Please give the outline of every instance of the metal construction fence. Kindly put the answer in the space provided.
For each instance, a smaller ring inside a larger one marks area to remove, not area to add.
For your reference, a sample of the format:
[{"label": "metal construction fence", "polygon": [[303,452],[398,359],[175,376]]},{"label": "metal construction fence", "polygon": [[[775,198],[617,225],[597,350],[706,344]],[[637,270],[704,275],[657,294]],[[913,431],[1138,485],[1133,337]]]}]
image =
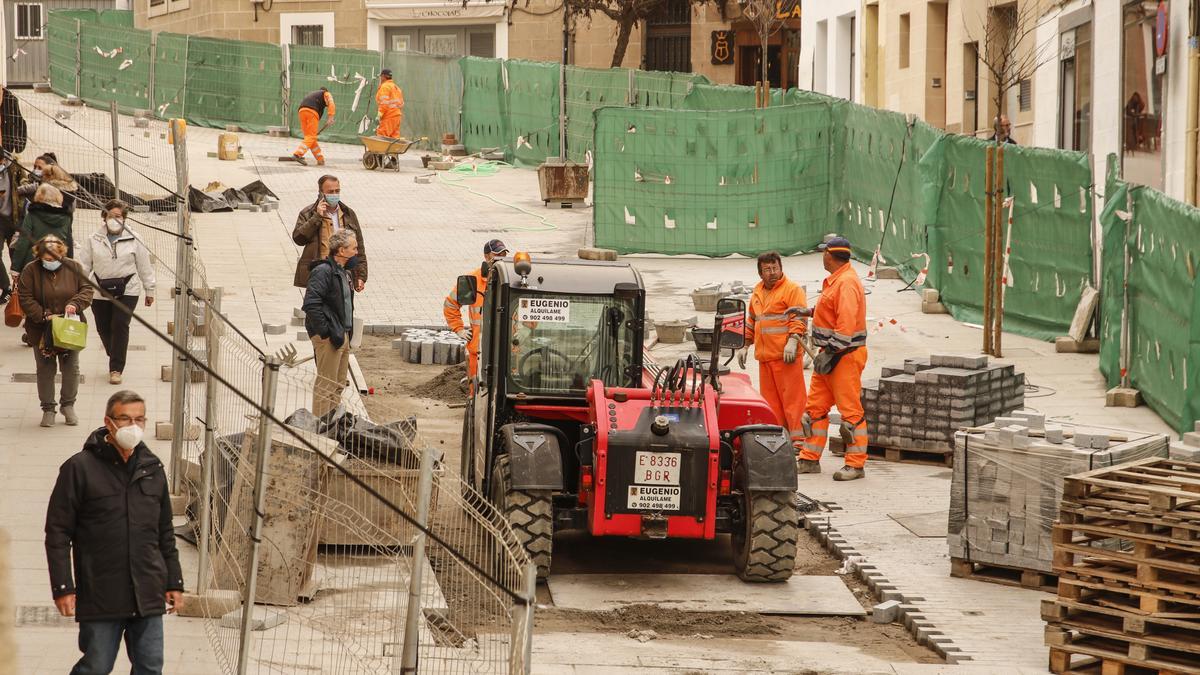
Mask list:
[{"label": "metal construction fence", "polygon": [[198,569],[185,570],[187,587],[200,595],[187,614],[202,616],[217,661],[225,673],[346,673],[453,672],[528,673],[536,570],[503,516],[450,469],[456,465],[403,409],[373,404],[368,411],[354,386],[347,389],[337,410],[319,418],[312,415],[314,388],[333,384],[319,381],[309,357],[291,350],[271,355],[221,311],[222,289],[210,280],[191,233],[186,129],[179,120],[169,123],[175,144],[167,145],[167,125],[156,121],[147,128],[126,128],[132,120],[110,109],[44,108],[38,94],[21,97],[30,140],[16,171],[28,171],[36,154],[50,150],[79,178],[90,172],[105,179],[120,170],[120,189],[111,181],[78,191],[73,236],[78,242],[100,228],[103,202],[132,188],[158,191],[159,199],[177,202],[170,211],[140,209],[128,215],[127,227],[150,252],[160,287],[172,288],[173,318],[170,326],[155,325],[134,313],[151,340],[170,345],[173,357],[163,376],[171,385],[169,471],[173,493],[187,497],[187,526],[176,533],[198,553]]}]

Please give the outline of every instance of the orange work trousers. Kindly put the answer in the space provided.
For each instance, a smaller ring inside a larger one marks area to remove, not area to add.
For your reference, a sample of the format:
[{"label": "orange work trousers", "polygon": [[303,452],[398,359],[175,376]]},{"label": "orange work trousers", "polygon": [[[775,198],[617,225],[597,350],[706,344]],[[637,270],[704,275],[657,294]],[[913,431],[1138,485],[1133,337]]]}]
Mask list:
[{"label": "orange work trousers", "polygon": [[396,112],[384,113],[377,128],[376,135],[389,138],[399,138],[401,125],[403,114],[397,110]]},{"label": "orange work trousers", "polygon": [[861,399],[862,382],[861,378],[868,356],[866,347],[861,347],[842,357],[832,372],[826,375],[812,374],[806,411],[811,420],[812,434],[804,441],[800,458],[807,460],[818,460],[827,443],[830,409],[835,404],[841,415],[843,425],[848,429],[853,441],[847,446],[844,459],[847,466],[858,468],[865,467],[868,442],[867,429]]},{"label": "orange work trousers", "polygon": [[795,449],[799,452],[804,439],[802,421],[807,399],[805,386],[802,356],[798,356],[797,360],[791,364],[786,364],[783,360],[759,361],[760,390],[764,398],[776,416],[779,425],[787,429]]},{"label": "orange work trousers", "polygon": [[318,136],[320,121],[320,115],[314,110],[306,107],[299,109],[298,113],[303,139],[294,154],[298,157],[303,157],[307,151],[311,151],[314,157],[319,161],[324,161],[323,153],[318,143]]}]

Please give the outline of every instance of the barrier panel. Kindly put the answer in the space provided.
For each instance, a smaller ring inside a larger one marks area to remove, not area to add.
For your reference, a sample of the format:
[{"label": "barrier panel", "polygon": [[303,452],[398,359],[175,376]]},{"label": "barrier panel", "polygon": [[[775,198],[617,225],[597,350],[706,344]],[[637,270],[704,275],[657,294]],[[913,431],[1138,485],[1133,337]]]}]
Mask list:
[{"label": "barrier panel", "polygon": [[94,10],[58,10],[50,12],[47,22],[48,71],[53,91],[61,96],[74,95],[77,87],[79,38],[82,31],[82,24],[85,20],[90,21],[96,14]]},{"label": "barrier panel", "polygon": [[459,60],[463,81],[462,116],[462,141],[469,152],[476,152],[483,148],[507,148],[507,98],[505,90],[502,61],[498,59],[489,59],[474,57],[466,57]]},{"label": "barrier panel", "polygon": [[428,137],[432,147],[439,147],[441,137],[445,132],[461,135],[459,114],[463,93],[462,72],[457,58],[406,52],[387,52],[385,56],[385,66],[393,71],[394,79],[403,91],[405,102],[401,134],[410,139]]},{"label": "barrier panel", "polygon": [[559,155],[560,64],[556,63],[511,60],[505,62],[507,89],[507,120],[505,142],[506,156],[511,158],[516,164],[535,166],[550,156]]},{"label": "barrier panel", "polygon": [[80,97],[91,104],[106,107],[110,101],[116,101],[121,110],[144,109],[149,107],[149,88],[151,64],[150,34],[145,31],[98,23],[86,23],[80,22]]},{"label": "barrier panel", "polygon": [[[326,87],[334,99],[337,113],[333,123],[321,131],[320,139],[334,142],[357,143],[359,135],[373,135],[377,124],[375,94],[380,83],[379,73],[382,68],[380,52],[374,51],[292,45],[289,49],[290,94],[289,109],[286,113],[292,136],[302,137],[297,108],[304,97],[322,87]],[[329,123],[328,110],[320,123],[324,125]]]},{"label": "barrier panel", "polygon": [[[1121,383],[1122,314],[1128,323],[1129,358],[1127,367],[1130,386],[1140,391],[1144,400],[1173,428],[1182,433],[1191,430],[1200,413],[1200,390],[1193,383],[1200,381],[1200,292],[1195,274],[1200,261],[1200,211],[1148,187],[1126,184],[1117,174],[1115,155],[1110,157],[1104,209],[1100,217],[1104,241],[1100,368],[1112,387]],[[1124,292],[1126,257],[1128,256],[1128,303]]]},{"label": "barrier panel", "polygon": [[595,125],[595,111],[604,106],[627,106],[631,104],[631,71],[623,68],[594,69],[566,66],[566,109],[568,118],[566,128],[568,157],[571,161],[582,162],[594,149]]},{"label": "barrier panel", "polygon": [[830,108],[820,104],[737,111],[679,111],[608,107],[596,112],[596,127],[595,220],[597,245],[627,253],[652,252],[672,254],[695,253],[713,256],[741,253],[751,255],[771,248],[786,254],[814,247],[827,227],[827,203],[830,175],[829,144]]}]

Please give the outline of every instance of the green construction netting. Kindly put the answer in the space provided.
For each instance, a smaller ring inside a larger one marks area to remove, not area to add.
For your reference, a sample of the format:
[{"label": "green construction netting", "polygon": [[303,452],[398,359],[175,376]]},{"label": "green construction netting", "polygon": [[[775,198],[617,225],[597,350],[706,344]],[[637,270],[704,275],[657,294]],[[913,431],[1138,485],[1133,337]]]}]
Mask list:
[{"label": "green construction netting", "polygon": [[149,108],[160,118],[184,117],[185,85],[187,78],[187,53],[190,40],[187,36],[160,32],[156,40],[153,69],[154,79]]},{"label": "green construction netting", "polygon": [[[1124,300],[1125,255],[1130,255],[1128,283],[1129,364],[1128,371],[1131,386],[1140,391],[1143,398],[1171,427],[1181,432],[1190,431],[1200,415],[1200,389],[1193,386],[1200,376],[1200,288],[1196,283],[1196,271],[1200,261],[1200,211],[1146,187],[1125,185],[1114,177],[1110,158],[1110,178],[1102,220],[1105,246],[1102,321],[1102,368],[1112,386],[1120,382],[1121,317]],[[1131,208],[1129,225],[1117,213]]]},{"label": "green construction netting", "polygon": [[640,107],[672,109],[684,108],[684,102],[694,85],[709,83],[704,76],[687,73],[682,73],[634,70],[634,98],[633,105]]},{"label": "green construction netting", "polygon": [[506,155],[518,164],[533,166],[539,164],[549,156],[559,156],[560,63],[553,63],[511,60],[505,62],[506,78],[508,84],[507,101],[506,149]]},{"label": "green construction netting", "polygon": [[[1003,211],[1002,233],[1011,250],[1004,293],[1004,328],[1008,331],[1046,340],[1066,334],[1084,288],[1093,283],[1091,230],[1092,214],[1091,172],[1087,156],[1083,153],[1009,145],[1004,148],[1005,194],[1013,197],[1012,221],[1008,223],[1008,208]],[[920,161],[926,185],[931,285],[939,290],[944,304],[959,321],[981,324],[984,277],[984,223],[986,141],[958,135],[943,135]]]},{"label": "green construction netting", "polygon": [[438,56],[407,52],[388,52],[385,57],[385,65],[392,70],[395,82],[401,87],[405,100],[402,135],[411,139],[426,137],[433,147],[439,147],[442,134],[449,133],[460,134],[459,110],[463,94],[463,80],[458,58]]},{"label": "green construction netting", "polygon": [[95,10],[54,10],[49,13],[47,24],[47,43],[49,62],[48,72],[53,91],[61,96],[77,94],[77,56],[78,42],[83,22],[95,20]]},{"label": "green construction netting", "polygon": [[97,13],[97,20],[99,24],[103,25],[127,28],[134,28],[135,24],[134,16],[134,12],[130,10],[105,10]]},{"label": "green construction netting", "polygon": [[459,60],[463,81],[462,118],[462,142],[470,153],[485,148],[508,148],[507,135],[508,112],[502,60],[471,57],[466,57]]},{"label": "green construction netting", "polygon": [[[237,124],[249,131],[257,133],[266,132],[266,127],[284,125],[284,109],[282,101],[282,49],[278,46],[267,43],[186,37],[184,48],[186,71],[184,87],[183,115],[188,121],[199,125],[219,128],[229,124]],[[164,116],[175,116],[173,105]],[[161,52],[162,37],[160,33],[158,48]],[[157,99],[160,106],[166,101]]]},{"label": "green construction netting", "polygon": [[595,191],[596,244],[623,252],[693,253],[714,256],[774,249],[786,254],[814,247],[827,227],[827,197],[830,175],[829,144],[830,110],[824,104],[737,111],[683,111],[609,107],[596,112]]},{"label": "green construction netting", "polygon": [[96,23],[81,23],[79,37],[80,63],[80,97],[89,103],[98,106],[106,106],[114,99],[122,110],[149,108],[149,76],[151,68],[150,32]]},{"label": "green construction netting", "polygon": [[604,69],[593,69],[568,66],[566,70],[566,109],[568,118],[566,126],[568,159],[578,162],[584,161],[588,153],[593,150],[595,130],[594,112],[603,106],[630,106],[630,70],[622,68]]},{"label": "green construction netting", "polygon": [[[360,135],[374,135],[377,124],[375,95],[379,86],[379,72],[382,68],[380,53],[375,51],[304,46],[291,46],[290,51],[290,101],[291,109],[288,113],[292,136],[302,136],[298,115],[299,102],[306,96],[324,86],[333,96],[337,113],[334,123],[320,133],[320,139],[336,142],[357,143]],[[322,125],[328,124],[328,111],[321,121]]]}]

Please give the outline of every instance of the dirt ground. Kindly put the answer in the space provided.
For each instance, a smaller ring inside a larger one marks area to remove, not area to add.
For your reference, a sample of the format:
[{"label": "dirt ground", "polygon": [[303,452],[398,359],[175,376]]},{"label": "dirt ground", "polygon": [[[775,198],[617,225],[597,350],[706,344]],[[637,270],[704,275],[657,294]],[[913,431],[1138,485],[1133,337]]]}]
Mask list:
[{"label": "dirt ground", "polygon": [[[587,612],[554,608],[547,586],[539,585],[536,629],[540,632],[589,632],[626,634],[633,630],[652,630],[660,635],[703,640],[718,636],[760,640],[787,640],[829,642],[861,648],[865,653],[894,662],[943,663],[937,655],[917,643],[901,624],[875,625],[866,618],[767,616],[743,612],[686,612],[653,605],[634,605],[611,611]],[[400,359],[389,338],[367,335],[356,355],[374,393],[364,398],[372,419],[380,423],[415,414],[422,437],[435,441],[446,454],[446,466],[458,467],[463,410],[451,407],[463,368],[409,364]],[[627,539],[596,539],[581,533],[566,533],[555,536],[554,571],[561,573],[665,573],[698,574],[726,573],[732,568],[732,554],[727,535],[712,541],[646,541]],[[801,531],[796,574],[831,575],[842,565],[808,533]],[[842,575],[843,580],[868,612],[877,601],[862,582],[850,575]]]}]

